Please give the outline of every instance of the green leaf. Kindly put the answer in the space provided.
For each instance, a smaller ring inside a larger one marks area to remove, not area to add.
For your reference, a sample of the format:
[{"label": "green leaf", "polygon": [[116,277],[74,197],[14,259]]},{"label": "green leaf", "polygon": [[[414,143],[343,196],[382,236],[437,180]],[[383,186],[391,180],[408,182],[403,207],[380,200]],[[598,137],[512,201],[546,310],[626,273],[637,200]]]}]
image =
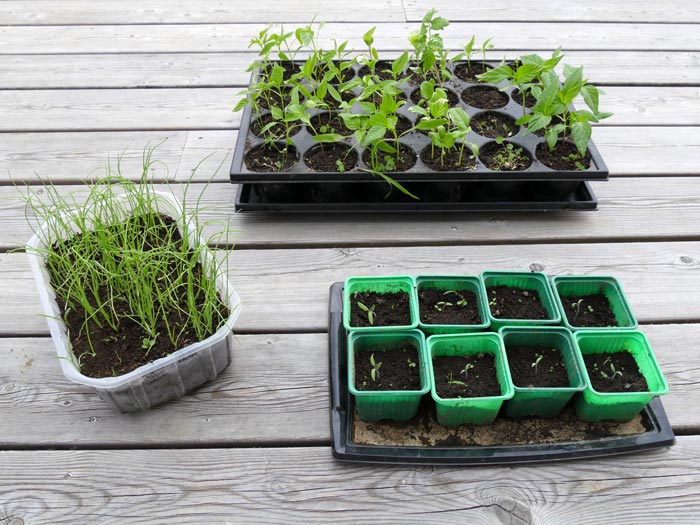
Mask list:
[{"label": "green leaf", "polygon": [[560,93],[561,101],[568,106],[572,103],[574,99],[579,93],[583,85],[583,66],[574,68],[565,64],[564,68],[565,80],[561,88]]},{"label": "green leaf", "polygon": [[374,40],[373,35],[376,29],[376,26],[374,26],[363,35],[363,40],[365,44],[369,47],[373,44]]},{"label": "green leaf", "polygon": [[538,113],[534,113],[528,124],[528,132],[532,133],[541,129],[549,125],[551,121],[551,116]]},{"label": "green leaf", "polygon": [[282,109],[277,106],[272,106],[270,109],[272,116],[273,119],[278,121],[282,121],[284,118],[284,114],[282,110]]},{"label": "green leaf", "polygon": [[319,134],[317,135],[313,135],[313,139],[318,142],[327,143],[333,143],[338,142],[346,138],[339,134]]},{"label": "green leaf", "polygon": [[284,67],[278,64],[275,64],[272,69],[270,75],[269,80],[273,85],[278,86],[282,84],[283,79],[283,75],[285,71]]},{"label": "green leaf", "polygon": [[409,60],[409,56],[408,51],[404,51],[397,59],[392,62],[392,72],[394,77],[398,77],[406,68],[408,64]]},{"label": "green leaf", "polygon": [[422,98],[426,100],[430,100],[434,92],[435,85],[435,81],[431,79],[427,81],[423,81],[420,86],[420,93]]},{"label": "green leaf", "polygon": [[242,97],[238,102],[233,108],[233,112],[237,112],[241,110],[248,104],[248,100],[247,97]]},{"label": "green leaf", "polygon": [[386,114],[382,112],[376,112],[369,117],[368,125],[370,126],[377,127],[388,128],[388,122]]},{"label": "green leaf", "polygon": [[371,144],[383,138],[386,132],[386,127],[380,126],[372,126],[368,131],[363,141],[363,145]]},{"label": "green leaf", "polygon": [[381,140],[376,143],[376,148],[381,151],[385,153],[392,154],[396,153],[396,148],[392,146],[387,142],[383,140]]},{"label": "green leaf", "polygon": [[299,28],[295,31],[295,35],[298,42],[304,46],[308,46],[313,41],[314,33],[312,29],[308,27]]},{"label": "green leaf", "polygon": [[456,107],[448,109],[448,114],[450,118],[457,128],[461,131],[468,131],[470,128],[470,117],[462,108]]},{"label": "green leaf", "polygon": [[435,17],[431,22],[431,29],[437,31],[438,31],[443,29],[449,25],[449,20],[443,17]]},{"label": "green leaf", "polygon": [[598,113],[599,107],[599,93],[597,88],[592,85],[588,84],[581,87],[581,94],[584,100],[584,101],[593,113]]},{"label": "green leaf", "polygon": [[524,64],[517,68],[513,75],[513,83],[520,86],[526,83],[531,81],[539,75],[541,69],[538,65],[530,64]]},{"label": "green leaf", "polygon": [[444,117],[447,113],[449,108],[449,104],[447,98],[438,98],[430,101],[429,109],[431,115],[435,118],[439,118]]},{"label": "green leaf", "polygon": [[589,122],[584,122],[578,121],[571,124],[571,136],[581,156],[584,155],[591,137],[592,128]]},{"label": "green leaf", "polygon": [[558,135],[554,128],[549,128],[545,133],[545,139],[547,144],[550,151],[553,150],[556,144],[558,137]]},{"label": "green leaf", "polygon": [[508,80],[512,78],[514,73],[510,66],[503,64],[495,68],[489,70],[481,74],[477,75],[477,78],[482,81],[494,84],[498,84],[504,81]]},{"label": "green leaf", "polygon": [[436,128],[440,126],[444,126],[447,122],[446,119],[431,119],[429,120],[421,120],[415,125],[415,129],[420,130],[431,130]]}]

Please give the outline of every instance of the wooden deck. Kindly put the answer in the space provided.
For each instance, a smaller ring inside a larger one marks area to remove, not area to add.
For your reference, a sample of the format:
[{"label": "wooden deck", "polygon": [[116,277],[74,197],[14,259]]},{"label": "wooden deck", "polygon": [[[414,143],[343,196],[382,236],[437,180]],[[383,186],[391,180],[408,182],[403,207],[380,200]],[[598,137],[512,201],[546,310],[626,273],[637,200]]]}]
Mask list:
[{"label": "wooden deck", "polygon": [[[674,524],[700,522],[700,183],[700,3],[682,0],[591,0],[577,4],[504,0],[353,0],[350,5],[322,0],[184,1],[1,0],[0,5],[0,411],[0,524],[255,523],[650,523],[664,517]],[[494,57],[563,47],[567,62],[585,65],[588,77],[607,92],[600,107],[616,114],[595,129],[593,137],[610,168],[611,181],[592,185],[600,200],[599,212],[537,215],[507,214],[341,218],[240,214],[231,220],[239,233],[234,251],[220,251],[231,259],[231,279],[244,301],[233,364],[219,379],[177,402],[140,414],[117,414],[91,392],[64,380],[51,343],[25,254],[17,250],[31,235],[14,183],[50,178],[68,193],[101,173],[107,159],[123,154],[123,172],[138,177],[143,148],[161,143],[156,156],[168,167],[153,174],[177,193],[204,157],[190,195],[205,191],[208,218],[231,216],[236,188],[228,182],[228,166],[240,116],[231,112],[238,90],[248,82],[249,38],[268,22],[307,23],[317,12],[326,38],[350,39],[359,50],[363,32],[376,23],[378,48],[395,52],[406,46],[405,35],[433,4],[454,23],[445,31],[446,43],[455,48],[475,32],[478,41],[495,36]],[[475,273],[487,268],[618,276],[671,384],[664,403],[678,440],[672,449],[605,459],[498,468],[356,466],[336,463],[330,451],[326,299],[329,285],[350,275],[432,272]]]}]

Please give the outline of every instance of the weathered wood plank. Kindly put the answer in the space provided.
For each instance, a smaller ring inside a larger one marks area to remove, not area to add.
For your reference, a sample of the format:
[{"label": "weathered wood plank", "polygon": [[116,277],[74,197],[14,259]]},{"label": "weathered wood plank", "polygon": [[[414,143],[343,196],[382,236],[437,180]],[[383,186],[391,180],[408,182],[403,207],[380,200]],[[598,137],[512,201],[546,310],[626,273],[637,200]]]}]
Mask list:
[{"label": "weathered wood plank", "polygon": [[[447,467],[345,465],[333,460],[327,448],[188,450],[0,452],[5,473],[0,486],[4,495],[3,515],[25,523],[75,524],[156,523],[188,524],[195,523],[329,523],[379,522],[388,524],[429,523],[441,524],[466,523],[607,523],[634,524],[673,517],[673,523],[695,523],[700,509],[700,437],[680,437],[675,448],[619,457],[530,466],[459,469]],[[630,498],[630,494],[641,494],[641,499]]]},{"label": "weathered wood plank", "polygon": [[0,435],[0,448],[31,446],[64,446],[72,444],[83,446],[140,446],[157,444],[161,446],[260,445],[279,443],[312,443],[329,442],[328,409],[328,353],[325,334],[287,336],[281,335],[237,336],[232,363],[219,378],[180,400],[143,413],[122,414],[111,408],[89,388],[70,383],[63,377],[51,340],[43,338],[0,339],[0,411],[3,415],[3,431]]},{"label": "weathered wood plank", "polygon": [[[223,165],[215,180],[226,181],[231,153],[238,131],[223,130],[218,131],[90,132],[56,133],[5,133],[0,142],[0,184],[6,184],[10,181],[27,182],[49,177],[53,182],[66,183],[95,178],[103,173],[106,161],[122,156],[123,173],[139,176],[143,149],[160,144],[156,157],[168,167],[168,172],[159,171],[157,177],[170,180],[187,180],[198,162],[211,154],[205,165],[201,166],[193,178],[198,181],[209,180],[222,161]],[[698,175],[697,159],[700,154],[700,127],[611,127],[596,127],[593,138],[609,168],[611,176]],[[596,184],[597,189],[605,186]]]},{"label": "weathered wood plank", "polygon": [[[232,281],[243,299],[244,304],[238,324],[238,331],[244,333],[260,333],[296,331],[324,331],[327,326],[327,295],[329,285],[353,275],[456,273],[472,274],[487,269],[541,270],[549,274],[591,274],[616,275],[628,293],[633,311],[641,322],[672,322],[680,320],[700,321],[700,281],[696,276],[700,258],[700,242],[648,243],[583,244],[558,244],[377,248],[298,249],[241,250],[230,252],[229,267]],[[40,310],[26,255],[22,253],[0,254],[0,334],[46,334],[45,321],[37,315]]]},{"label": "weathered wood plank", "polygon": [[[266,26],[259,24],[203,25],[133,25],[0,27],[0,54],[151,53],[212,52],[247,51],[250,39]],[[445,46],[454,49],[463,47],[474,33],[479,43],[492,36],[498,50],[530,50],[553,49],[560,46],[565,50],[618,50],[695,51],[700,49],[700,36],[693,25],[677,25],[671,30],[667,24],[525,23],[477,23],[453,23],[443,31]],[[332,48],[332,39],[348,40],[355,49],[366,49],[361,36],[371,27],[372,23],[329,23],[321,30],[320,45],[325,48]],[[380,23],[375,34],[375,47],[384,50],[403,50],[408,46],[407,35],[418,28],[418,23]]]},{"label": "weathered wood plank", "polygon": [[193,2],[186,0],[153,1],[123,0],[117,3],[96,3],[90,0],[45,0],[31,2],[16,0],[5,0],[0,3],[0,25],[48,25],[61,24],[68,25],[139,24],[248,23],[295,22],[306,23],[321,15],[325,21],[339,22],[377,20],[388,21],[406,21],[401,0],[358,0],[353,2],[351,10],[341,3],[336,4],[321,0],[308,0],[301,2],[294,0],[265,0],[253,2],[228,2],[221,0],[200,0]]},{"label": "weathered wood plank", "polygon": [[[590,0],[584,3],[567,4],[565,9],[555,0],[545,0],[530,4],[522,4],[508,0],[472,0],[467,6],[460,0],[432,0],[429,5],[438,9],[438,13],[453,22],[460,21],[526,22],[533,21],[566,22],[575,21],[598,22],[672,22],[685,23],[700,22],[700,9],[697,4],[683,0],[672,0],[663,4],[655,2],[626,2],[622,0]],[[428,8],[424,0],[403,0],[408,21],[420,21]]]},{"label": "weathered wood plank", "polygon": [[[194,394],[145,413],[118,414],[88,388],[70,383],[63,378],[50,338],[0,339],[0,410],[3,415],[3,431],[0,435],[0,448],[90,446],[138,448],[145,445],[198,447],[216,445],[273,445],[277,443],[317,444],[330,441],[329,419],[327,334],[238,335],[232,364],[217,380],[202,387]],[[700,358],[691,345],[677,345],[678,340],[696,340],[700,335],[700,325],[648,325],[641,327],[648,336],[670,387],[670,393],[662,400],[673,427],[678,432],[698,432],[700,428],[700,412],[686,409],[700,403],[700,387],[694,375],[700,364]]]},{"label": "weathered wood plank", "polygon": [[[207,235],[219,234],[222,228],[220,221],[227,221],[236,232],[231,240],[238,247],[274,247],[387,246],[445,245],[566,242],[570,243],[663,240],[700,240],[696,219],[700,214],[700,186],[695,178],[643,178],[634,180],[619,178],[593,185],[600,201],[599,210],[592,214],[571,213],[552,216],[540,214],[484,214],[469,217],[449,215],[430,217],[416,217],[414,213],[397,216],[369,216],[362,220],[352,217],[326,215],[321,222],[315,215],[295,217],[245,213],[234,215],[233,204],[237,187],[226,183],[225,173],[207,188],[202,184],[195,184],[189,188],[188,201],[191,207],[202,194],[200,219],[208,224]],[[15,187],[0,187],[0,249],[7,251],[21,246],[32,234],[25,217],[25,208]],[[87,192],[83,186],[61,186],[57,189],[78,199]],[[158,191],[172,191],[180,197],[182,186],[176,184],[168,186],[157,186]]]},{"label": "weathered wood plank", "polygon": [[[0,92],[0,112],[7,117],[0,121],[0,132],[49,131],[82,131],[234,129],[239,126],[241,114],[231,112],[239,97],[236,90],[221,88],[191,88],[173,89],[158,89],[38,90],[13,90]],[[614,116],[603,121],[599,127],[616,125],[635,126],[683,125],[690,126],[700,122],[700,89],[696,87],[607,87],[601,103],[601,110],[614,112]]]},{"label": "weathered wood plank", "polygon": [[[254,58],[250,53],[182,53],[178,54],[116,54],[46,55],[0,55],[0,68],[3,72],[2,87],[10,89],[103,88],[174,87],[226,87],[247,85],[251,74],[245,70]],[[624,51],[612,52],[602,51],[567,51],[564,58],[567,63],[584,66],[588,80],[595,84],[656,85],[679,85],[700,84],[700,61],[697,54],[692,52]],[[504,54],[488,53],[489,59],[500,60]],[[397,52],[389,52],[387,56],[394,57]],[[539,51],[544,56],[549,51]],[[515,51],[508,56],[516,56]]]}]

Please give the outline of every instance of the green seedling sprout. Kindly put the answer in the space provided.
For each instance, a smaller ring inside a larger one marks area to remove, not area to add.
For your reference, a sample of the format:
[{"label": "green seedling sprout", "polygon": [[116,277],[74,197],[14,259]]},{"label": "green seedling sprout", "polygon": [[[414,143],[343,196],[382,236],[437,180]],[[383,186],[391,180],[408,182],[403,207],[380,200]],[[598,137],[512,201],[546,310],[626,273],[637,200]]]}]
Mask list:
[{"label": "green seedling sprout", "polygon": [[611,357],[607,357],[603,362],[603,365],[609,365],[610,374],[603,370],[600,370],[600,374],[603,378],[611,380],[616,376],[623,377],[622,371],[616,369],[612,361]]},{"label": "green seedling sprout", "polygon": [[450,385],[460,385],[466,387],[468,386],[465,382],[453,378],[453,374],[451,371],[447,379],[447,384]]},{"label": "green seedling sprout", "polygon": [[460,372],[460,374],[464,374],[466,381],[468,378],[468,374],[469,370],[473,369],[474,367],[475,366],[471,363],[467,363]]},{"label": "green seedling sprout", "polygon": [[443,293],[443,295],[446,295],[451,294],[455,295],[459,298],[457,302],[456,301],[457,306],[465,307],[468,306],[468,302],[464,296],[459,292],[455,290],[448,290]]},{"label": "green seedling sprout", "polygon": [[538,353],[535,354],[535,359],[531,364],[531,368],[535,368],[535,373],[537,373],[539,363],[541,362],[545,355]]},{"label": "green seedling sprout", "polygon": [[356,303],[359,309],[367,313],[368,322],[372,326],[374,325],[375,317],[376,317],[375,310],[376,305],[371,305],[371,307],[367,307],[364,303],[358,301],[357,303]]},{"label": "green seedling sprout", "polygon": [[410,69],[421,78],[426,79],[430,76],[434,77],[438,84],[442,85],[443,81],[452,77],[446,66],[448,51],[444,49],[444,44],[439,32],[449,25],[449,21],[442,17],[436,16],[437,10],[432,8],[424,16],[419,30],[409,35],[409,41],[413,47],[413,54],[412,58],[415,66]]},{"label": "green seedling sprout", "polygon": [[445,308],[453,306],[452,302],[440,301],[434,305],[434,307],[438,312],[442,312]]},{"label": "green seedling sprout", "polygon": [[580,311],[581,303],[582,303],[584,299],[582,298],[580,298],[577,302],[573,303],[571,303],[571,307],[575,309],[576,311],[574,318],[575,320],[578,316]]},{"label": "green seedling sprout", "polygon": [[407,359],[407,363],[409,367],[409,368],[413,368],[417,367],[417,363],[410,358]]},{"label": "green seedling sprout", "polygon": [[382,364],[382,362],[376,362],[374,358],[374,354],[371,354],[370,359],[370,363],[372,367],[370,374],[372,381],[377,382],[377,378],[379,377],[379,370]]}]

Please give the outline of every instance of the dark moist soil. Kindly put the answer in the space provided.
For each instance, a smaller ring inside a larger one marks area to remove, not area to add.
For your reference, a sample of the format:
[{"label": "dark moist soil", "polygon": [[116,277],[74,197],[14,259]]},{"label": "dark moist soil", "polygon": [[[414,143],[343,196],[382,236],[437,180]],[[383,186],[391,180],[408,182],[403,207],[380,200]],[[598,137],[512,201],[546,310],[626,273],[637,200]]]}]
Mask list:
[{"label": "dark moist soil", "polygon": [[353,170],[356,165],[358,158],[357,152],[346,145],[337,143],[330,143],[328,144],[320,144],[311,148],[304,156],[304,161],[308,167],[316,171],[325,172],[341,172],[341,168],[336,161],[340,160],[342,164],[342,172]]},{"label": "dark moist soil", "polygon": [[507,94],[494,87],[477,85],[465,89],[462,93],[462,100],[470,106],[482,109],[495,109],[503,107],[507,105],[509,99]]},{"label": "dark moist soil", "polygon": [[452,290],[448,291],[422,287],[418,292],[419,306],[419,311],[421,322],[431,324],[462,325],[477,325],[482,323],[476,294],[467,290]]},{"label": "dark moist soil", "polygon": [[[375,75],[382,81],[388,80],[392,80],[393,76],[391,71],[392,67],[391,61],[378,61],[375,67]],[[358,77],[363,77],[371,73],[369,67],[366,65],[360,68],[358,72]],[[400,74],[399,79],[402,78]]]},{"label": "dark moist soil", "polygon": [[599,392],[609,393],[614,392],[643,392],[650,391],[647,383],[631,353],[622,349],[618,352],[614,353],[582,354],[593,389]]},{"label": "dark moist soil", "polygon": [[480,446],[550,444],[594,440],[609,437],[636,435],[653,428],[643,415],[638,415],[629,422],[604,421],[592,423],[581,421],[576,415],[573,403],[568,404],[555,418],[548,418],[532,416],[518,419],[500,416],[490,425],[474,425],[442,426],[436,421],[435,406],[430,396],[424,396],[415,417],[405,422],[391,421],[365,422],[353,416],[352,442],[360,445],[412,447],[469,447]]},{"label": "dark moist soil", "polygon": [[270,109],[270,107],[286,107],[291,101],[291,95],[287,93],[283,93],[281,97],[277,92],[272,91],[267,94],[270,96],[262,96],[258,99],[258,103],[260,107],[266,109]]},{"label": "dark moist soil", "polygon": [[533,388],[570,387],[568,376],[562,354],[558,349],[547,346],[506,346],[506,350],[509,367],[514,385],[523,388]]},{"label": "dark moist soil", "polygon": [[550,168],[565,171],[563,170],[583,171],[578,164],[582,165],[586,169],[590,168],[591,160],[591,156],[588,150],[584,156],[580,157],[577,149],[574,144],[564,141],[558,141],[551,152],[545,142],[538,144],[536,151],[537,158],[545,165]]},{"label": "dark moist soil", "polygon": [[[274,62],[278,64],[284,68],[283,79],[288,80],[297,73],[301,71],[301,62],[284,61]],[[272,66],[275,64],[271,64],[268,68],[263,68],[261,71],[261,76],[266,79],[268,76],[268,71],[272,71]]]},{"label": "dark moist soil", "polygon": [[[323,100],[330,106],[328,107],[332,108],[339,109],[340,105],[338,101],[334,99],[330,93],[327,93]],[[350,102],[356,95],[351,90],[347,91],[340,92],[341,99],[346,102]]]},{"label": "dark moist soil", "polygon": [[[405,391],[420,390],[420,363],[417,349],[406,343],[393,348],[387,349],[383,348],[375,350],[369,349],[364,349],[355,353],[355,388],[362,391]],[[370,356],[374,356],[375,364],[379,365],[375,377],[376,381],[372,379],[371,372],[373,368]]]},{"label": "dark moist soil", "polygon": [[515,124],[515,119],[505,114],[495,111],[488,111],[479,113],[472,117],[471,122],[471,127],[474,132],[482,136],[493,138],[500,136],[507,137],[517,134],[519,130],[519,126]]},{"label": "dark moist soil", "polygon": [[613,313],[609,302],[607,298],[604,294],[593,294],[584,296],[564,296],[560,297],[569,323],[573,326],[580,327],[614,327],[618,326],[617,321]]},{"label": "dark moist soil", "polygon": [[274,145],[262,144],[246,152],[244,157],[245,165],[249,170],[257,172],[278,172],[283,171],[291,167],[297,163],[297,156],[296,149],[292,146],[287,146],[288,150],[286,158],[283,151],[284,145]]},{"label": "dark moist soil", "polygon": [[487,287],[487,297],[492,315],[497,318],[504,319],[521,319],[544,320],[549,319],[547,311],[542,304],[539,294],[536,290],[530,290],[502,285],[497,286]]},{"label": "dark moist soil", "polygon": [[472,154],[471,148],[465,146],[460,164],[460,150],[454,148],[449,151],[441,158],[440,149],[435,147],[434,153],[432,146],[428,144],[421,152],[420,157],[425,165],[436,171],[462,171],[475,169],[476,165],[476,158],[471,158]]},{"label": "dark moist soil", "polygon": [[[435,385],[438,396],[445,399],[483,397],[490,396],[501,396],[501,389],[498,380],[495,365],[494,355],[483,353],[478,354],[464,357],[460,356],[440,356],[432,358]],[[464,372],[470,364],[471,366]],[[465,384],[459,384],[458,381]]]},{"label": "dark moist soil", "polygon": [[[88,321],[87,327],[83,327],[86,316],[85,310],[79,307],[71,308],[66,314],[66,304],[57,296],[57,302],[68,330],[73,354],[77,357],[81,356],[80,371],[85,376],[96,378],[119,376],[132,371],[141,366],[166,356],[199,340],[194,330],[188,326],[183,331],[177,347],[173,346],[167,336],[166,322],[162,319],[157,320],[155,330],[160,336],[156,337],[155,344],[147,351],[142,346],[149,337],[148,333],[128,318],[132,314],[129,304],[120,300],[113,301],[116,316],[120,317],[119,330],[114,332],[108,325],[100,326],[93,320]],[[116,232],[127,225],[138,228],[143,225],[144,249],[150,249],[170,243],[181,245],[181,238],[176,224],[172,218],[160,215],[160,224],[146,230],[143,218],[133,217],[126,222],[113,227]],[[171,327],[187,325],[187,319],[183,317],[179,309],[164,313]],[[100,304],[107,304],[110,300],[111,292],[104,286],[98,290]],[[53,249],[58,254],[65,253],[71,243],[70,239],[59,244],[54,244]],[[202,277],[201,268],[198,263],[192,279],[201,281]],[[55,287],[64,279],[59,275],[51,275],[51,282]],[[221,303],[220,311],[222,318],[228,317],[229,313],[225,305]],[[187,305],[185,301],[178,308],[187,312]],[[212,330],[208,337],[216,331]]]},{"label": "dark moist soil", "polygon": [[[311,124],[318,134],[322,134],[333,133],[345,136],[349,136],[353,133],[346,127],[342,118],[336,112],[322,112],[310,119]],[[313,130],[307,127],[308,132],[313,135]]]},{"label": "dark moist soil", "polygon": [[468,62],[461,63],[455,67],[454,72],[455,76],[465,81],[474,83],[483,82],[475,77],[491,69],[490,66],[485,65],[481,62],[472,61],[471,63],[466,63]]},{"label": "dark moist soil", "polygon": [[[267,130],[265,134],[261,134],[261,130],[273,120],[271,113],[266,113],[252,121],[251,128],[252,133],[261,138],[271,137],[277,140],[283,139],[286,132],[285,127],[282,123]],[[301,126],[294,126],[291,132],[290,136],[293,136],[301,130]]]},{"label": "dark moist soil", "polygon": [[[449,89],[445,88],[446,95],[448,100],[449,107],[456,107],[459,103],[459,98],[457,94],[453,91]],[[414,104],[418,105],[422,99],[420,89],[416,89],[410,93],[410,99]],[[425,104],[422,105],[425,106]]]},{"label": "dark moist soil", "polygon": [[530,158],[523,148],[513,143],[513,149],[509,151],[508,144],[511,144],[507,142],[500,144],[492,142],[485,145],[480,152],[479,157],[484,164],[490,169],[496,171],[521,171],[526,170],[530,166],[532,162]]},{"label": "dark moist soil", "polygon": [[[396,163],[393,169],[389,170],[389,168],[381,171],[394,172],[398,171],[400,172],[407,171],[415,165],[417,159],[415,154],[411,148],[402,144],[399,149],[399,159]],[[379,151],[378,154],[379,161],[384,164],[385,160],[385,157],[391,157],[396,161],[396,153],[390,154]],[[367,166],[371,166],[370,161],[370,149],[365,149],[362,156],[362,160]]]},{"label": "dark moist soil", "polygon": [[[525,106],[528,108],[532,108],[537,102],[534,96],[528,91],[525,97]],[[523,104],[523,99],[518,89],[515,89],[511,94],[511,98],[518,104],[522,106]]]},{"label": "dark moist soil", "polygon": [[[409,294],[405,292],[387,293],[382,294],[374,292],[358,292],[353,294],[350,299],[351,316],[350,323],[352,327],[386,326],[395,326],[410,325],[411,321],[409,299]],[[362,310],[357,303],[361,303],[370,309],[374,306],[374,324],[370,324],[368,318],[368,313]]]}]

